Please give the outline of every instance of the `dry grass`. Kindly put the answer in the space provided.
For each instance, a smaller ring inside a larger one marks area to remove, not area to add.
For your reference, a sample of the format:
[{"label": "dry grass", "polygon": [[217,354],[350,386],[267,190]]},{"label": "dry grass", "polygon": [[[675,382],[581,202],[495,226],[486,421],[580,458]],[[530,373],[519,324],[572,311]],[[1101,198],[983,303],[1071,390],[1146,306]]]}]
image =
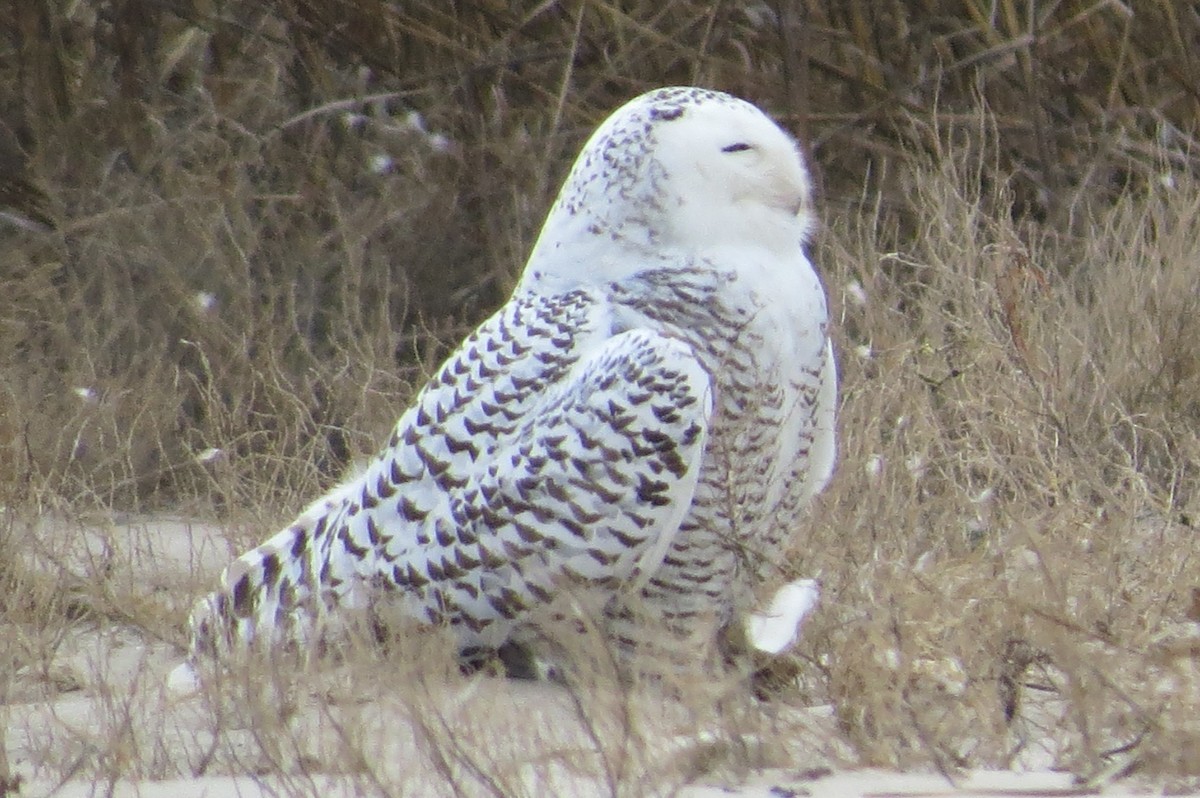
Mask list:
[{"label": "dry grass", "polygon": [[[1009,764],[1035,744],[1049,745],[1056,760],[1087,776],[1107,772],[1113,751],[1136,741],[1128,763],[1197,772],[1191,720],[1196,685],[1189,669],[1193,590],[1200,582],[1191,526],[1198,446],[1193,402],[1178,402],[1195,376],[1196,273],[1200,193],[1190,177],[1081,212],[1086,233],[1078,237],[1012,221],[1005,189],[980,187],[981,151],[955,149],[913,166],[911,212],[923,222],[911,237],[870,211],[837,224],[823,239],[828,284],[839,308],[844,384],[841,469],[810,534],[797,546],[798,571],[822,574],[834,597],[809,643],[823,678],[817,690],[836,704],[843,729],[868,758],[890,763]],[[1059,716],[1037,720],[1039,743],[1023,727],[1031,689],[1063,700]]]},{"label": "dry grass", "polygon": [[831,218],[852,212],[865,186],[910,235],[926,223],[905,211],[907,159],[937,156],[949,136],[971,136],[982,104],[996,130],[982,182],[1003,181],[1019,216],[1085,235],[1081,207],[1150,185],[1164,168],[1191,170],[1199,92],[1194,81],[1200,22],[1187,4],[1158,0],[1129,15],[1119,3],[1060,3],[1050,13],[1008,2],[943,9],[922,4],[814,3],[671,5],[542,4],[523,12],[488,3],[422,10],[373,0],[287,0],[167,9],[155,0],[123,0],[108,10],[73,4],[65,13],[48,0],[6,9],[0,70],[18,90],[0,98],[0,210],[35,230],[6,225],[0,298],[0,485],[16,500],[171,508],[195,498],[235,508],[312,494],[373,444],[425,367],[508,293],[571,153],[599,118],[640,89],[667,82],[714,84],[756,100],[808,136]]},{"label": "dry grass", "polygon": [[[562,653],[574,664],[563,686],[460,674],[449,639],[401,634],[388,642],[384,656],[375,641],[347,640],[335,655],[314,662],[280,651],[246,659],[214,673],[199,696],[180,698],[164,692],[167,671],[179,661],[178,619],[187,608],[179,604],[199,588],[187,575],[193,569],[211,580],[216,564],[178,561],[193,546],[175,530],[153,540],[155,525],[117,527],[126,537],[105,548],[104,529],[59,523],[42,524],[38,536],[61,547],[84,537],[108,556],[106,567],[88,573],[87,597],[112,596],[114,602],[90,607],[85,617],[57,613],[48,597],[26,614],[7,613],[0,630],[9,641],[35,632],[48,640],[0,672],[0,712],[11,770],[40,787],[70,778],[108,787],[121,780],[252,774],[286,795],[328,795],[331,781],[345,794],[422,795],[667,794],[697,777],[735,779],[755,767],[827,761],[832,743],[780,708],[764,714],[740,678],[697,681],[685,674],[658,674],[646,679],[621,671],[600,635],[562,634],[572,645]],[[87,556],[63,551],[63,559],[25,562],[29,572],[64,585]],[[196,539],[220,538],[225,530],[195,531]],[[140,555],[157,544],[160,563]],[[155,582],[176,583],[178,590],[161,590]]]},{"label": "dry grass", "polygon": [[[401,776],[377,769],[386,711],[358,706],[364,684],[395,699],[385,708],[413,719],[426,766],[487,795],[527,792],[514,749],[557,744],[525,736],[498,750],[453,707],[460,678],[406,679],[429,663],[381,672],[377,656],[350,657],[320,691],[301,692],[289,717],[256,698],[238,721],[216,710],[197,719],[163,712],[155,686],[181,640],[185,609],[229,552],[261,537],[379,442],[409,395],[450,346],[509,291],[571,153],[607,110],[651,84],[704,83],[747,95],[805,134],[822,180],[823,228],[814,255],[832,299],[843,384],[840,472],[798,538],[791,572],[822,577],[826,600],[773,707],[830,702],[840,738],[860,761],[941,766],[1051,762],[1097,780],[1136,771],[1162,778],[1200,776],[1195,633],[1200,583],[1194,540],[1200,408],[1197,127],[1200,19],[1186,2],[1017,4],[855,3],[691,4],[458,4],[446,13],[369,0],[286,0],[170,8],[147,0],[59,6],[47,0],[0,10],[0,73],[15,90],[0,102],[0,405],[0,634],[16,642],[0,666],[0,695],[10,704],[84,695],[97,706],[96,725],[42,737],[35,770],[43,777],[159,777],[205,769],[285,774],[289,794],[319,793],[305,774],[348,766],[368,794],[388,792]],[[615,795],[650,772],[675,779],[764,762],[746,743],[765,728],[761,711],[680,690],[717,754],[667,761],[650,745],[653,714],[617,688],[559,694],[581,737],[546,758],[597,774]],[[157,583],[146,573],[157,554],[126,527],[99,521],[115,512],[168,510],[218,518],[231,545]]]}]

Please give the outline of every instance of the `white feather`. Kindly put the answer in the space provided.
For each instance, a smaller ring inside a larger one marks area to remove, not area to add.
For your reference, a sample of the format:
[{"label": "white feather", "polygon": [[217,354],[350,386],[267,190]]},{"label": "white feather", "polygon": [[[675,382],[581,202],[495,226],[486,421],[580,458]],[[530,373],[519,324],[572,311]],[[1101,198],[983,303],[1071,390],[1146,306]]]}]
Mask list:
[{"label": "white feather", "polygon": [[820,593],[819,585],[815,580],[803,579],[786,584],[775,595],[766,613],[752,613],[747,617],[746,630],[751,645],[758,650],[770,654],[778,654],[790,648],[797,640],[804,621],[818,604]]}]

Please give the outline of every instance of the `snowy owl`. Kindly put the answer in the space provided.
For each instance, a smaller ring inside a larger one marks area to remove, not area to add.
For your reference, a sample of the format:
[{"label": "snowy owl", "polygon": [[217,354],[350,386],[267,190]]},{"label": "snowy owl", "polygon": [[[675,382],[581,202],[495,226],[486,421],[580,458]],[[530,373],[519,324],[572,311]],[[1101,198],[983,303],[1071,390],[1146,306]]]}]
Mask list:
[{"label": "snowy owl", "polygon": [[803,579],[780,592],[767,614],[754,614],[757,591],[779,573],[780,558],[806,504],[828,481],[833,467],[836,381],[823,288],[804,251],[813,220],[809,176],[795,141],[757,107],[724,93],[676,86],[650,91],[619,108],[593,133],[566,179],[511,299],[462,343],[400,418],[385,448],[364,469],[305,510],[291,526],[230,564],[219,588],[192,612],[192,662],[239,645],[305,644],[326,636],[353,612],[449,629],[464,656],[497,649],[518,638],[537,610],[564,593],[594,596],[618,644],[636,635],[619,623],[633,598],[675,635],[709,634],[739,622],[770,651],[780,650],[795,634],[760,627],[781,614],[794,626],[815,600],[815,584]]}]

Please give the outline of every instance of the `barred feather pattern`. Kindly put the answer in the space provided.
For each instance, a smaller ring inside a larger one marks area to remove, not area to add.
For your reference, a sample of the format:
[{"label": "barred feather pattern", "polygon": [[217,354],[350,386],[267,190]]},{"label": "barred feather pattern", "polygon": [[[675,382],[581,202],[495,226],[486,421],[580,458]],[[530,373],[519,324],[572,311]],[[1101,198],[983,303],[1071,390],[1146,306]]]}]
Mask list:
[{"label": "barred feather pattern", "polygon": [[359,613],[377,623],[404,620],[450,629],[464,652],[495,649],[518,636],[535,611],[565,593],[591,597],[618,641],[637,644],[632,604],[645,605],[678,635],[706,634],[750,613],[759,583],[770,578],[805,507],[832,473],[836,384],[823,289],[801,249],[811,225],[808,178],[794,142],[755,107],[721,93],[679,87],[648,93],[613,114],[586,145],[549,216],[515,295],[452,355],[404,413],[383,450],[366,468],[305,510],[291,526],[230,564],[217,591],[201,601],[192,614],[192,661],[239,645],[318,644]]},{"label": "barred feather pattern", "polygon": [[642,591],[642,598],[681,634],[724,626],[750,610],[757,585],[778,576],[779,557],[811,498],[829,478],[832,453],[813,453],[827,443],[816,438],[832,434],[830,394],[836,379],[823,323],[808,363],[773,363],[771,339],[782,334],[756,317],[767,300],[754,294],[741,304],[728,304],[738,275],[707,264],[700,268],[651,272],[624,288],[614,286],[615,300],[633,307],[645,323],[661,326],[689,343],[715,382],[717,399],[708,445],[691,505],[661,565]]},{"label": "barred feather pattern", "polygon": [[231,564],[221,586],[192,617],[199,650],[214,648],[219,634],[242,641],[307,640],[315,624],[327,625],[346,610],[392,611],[434,625],[458,626],[464,647],[496,647],[506,640],[519,617],[568,581],[612,589],[644,579],[661,558],[667,539],[658,532],[677,524],[697,479],[713,401],[708,377],[683,341],[639,328],[618,333],[600,328],[608,319],[593,295],[574,292],[551,298],[529,296],[513,302],[473,334],[419,395],[417,403],[398,423],[385,451],[360,475],[305,512],[292,526]]}]

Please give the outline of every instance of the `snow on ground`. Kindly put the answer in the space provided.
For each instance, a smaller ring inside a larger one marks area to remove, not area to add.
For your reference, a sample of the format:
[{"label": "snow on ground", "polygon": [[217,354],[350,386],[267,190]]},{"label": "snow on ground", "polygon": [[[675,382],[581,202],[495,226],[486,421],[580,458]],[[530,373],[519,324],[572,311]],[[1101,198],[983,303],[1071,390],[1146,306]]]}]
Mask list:
[{"label": "snow on ground", "polygon": [[[666,696],[629,698],[598,685],[585,693],[546,683],[520,682],[489,676],[443,680],[391,669],[387,661],[360,670],[335,668],[313,683],[266,674],[263,683],[222,692],[216,701],[203,694],[182,698],[166,689],[166,677],[181,660],[182,620],[192,597],[215,577],[232,552],[220,529],[179,519],[127,520],[64,531],[69,542],[57,547],[59,565],[83,580],[98,567],[127,576],[131,617],[139,598],[155,597],[178,622],[165,624],[176,639],[156,639],[142,628],[110,619],[72,624],[47,646],[43,665],[20,664],[0,688],[7,771],[21,777],[20,795],[245,798],[288,796],[431,795],[676,795],[694,798],[722,796],[1021,796],[1098,794],[1074,784],[1070,775],[1037,768],[1026,772],[976,771],[948,776],[858,768],[837,736],[831,709],[745,704],[741,713],[708,714],[703,703],[681,703]],[[1114,796],[1137,794],[1132,783],[1120,782],[1101,793]]]}]

